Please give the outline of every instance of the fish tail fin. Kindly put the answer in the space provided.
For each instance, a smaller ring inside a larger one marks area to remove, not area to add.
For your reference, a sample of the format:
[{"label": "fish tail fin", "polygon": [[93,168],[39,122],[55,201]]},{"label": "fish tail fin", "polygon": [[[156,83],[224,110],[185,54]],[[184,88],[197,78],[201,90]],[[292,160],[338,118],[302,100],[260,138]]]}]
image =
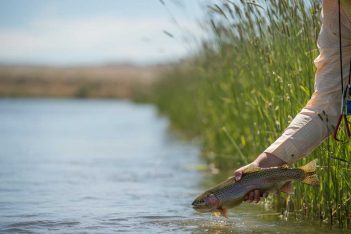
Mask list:
[{"label": "fish tail fin", "polygon": [[302,182],[306,184],[317,186],[321,183],[320,182],[316,174],[316,172],[317,160],[314,160],[301,167],[299,168],[305,173],[305,177],[303,178]]},{"label": "fish tail fin", "polygon": [[312,161],[303,166],[300,167],[300,169],[304,171],[306,173],[315,173],[316,171],[317,160],[316,159]]},{"label": "fish tail fin", "polygon": [[316,174],[314,173],[315,174],[307,175],[302,181],[303,183],[315,186],[319,186],[320,182]]}]

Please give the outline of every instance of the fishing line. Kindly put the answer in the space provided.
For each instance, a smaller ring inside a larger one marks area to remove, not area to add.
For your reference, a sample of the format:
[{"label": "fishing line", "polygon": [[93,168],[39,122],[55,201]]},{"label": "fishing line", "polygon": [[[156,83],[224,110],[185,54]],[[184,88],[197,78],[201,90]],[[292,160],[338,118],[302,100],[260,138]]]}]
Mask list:
[{"label": "fishing line", "polygon": [[351,73],[351,58],[350,61],[350,67],[347,86],[344,89],[343,74],[343,61],[342,46],[341,15],[341,0],[338,0],[338,20],[339,26],[338,24],[339,32],[339,52],[340,68],[340,72],[341,94],[341,103],[340,114],[334,131],[333,136],[335,140],[340,142],[340,141],[337,136],[342,121],[344,120],[345,124],[346,132],[348,138],[350,138],[351,137],[351,133],[347,116],[351,114],[351,100],[349,99],[350,95]]},{"label": "fishing line", "polygon": [[340,70],[341,88],[341,94],[343,95],[344,90],[343,79],[343,67],[342,50],[342,46],[341,29],[341,6],[340,1],[342,0],[338,0],[338,12],[339,30],[339,52],[340,66]]}]

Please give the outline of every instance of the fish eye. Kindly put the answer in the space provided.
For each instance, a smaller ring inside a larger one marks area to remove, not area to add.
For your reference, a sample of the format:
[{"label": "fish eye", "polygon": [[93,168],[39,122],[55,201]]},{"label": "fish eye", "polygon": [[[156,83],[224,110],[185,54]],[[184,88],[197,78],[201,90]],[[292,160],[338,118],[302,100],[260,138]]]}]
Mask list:
[{"label": "fish eye", "polygon": [[191,204],[193,205],[197,205],[205,203],[204,202],[204,200],[202,199],[198,199],[196,200]]}]

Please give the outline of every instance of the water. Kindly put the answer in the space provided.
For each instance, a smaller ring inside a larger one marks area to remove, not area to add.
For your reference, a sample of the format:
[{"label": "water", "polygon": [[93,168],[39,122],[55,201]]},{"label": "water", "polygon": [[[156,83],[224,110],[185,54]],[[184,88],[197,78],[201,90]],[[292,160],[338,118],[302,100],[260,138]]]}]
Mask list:
[{"label": "water", "polygon": [[154,107],[150,105],[138,105],[122,101],[102,100],[0,99],[0,232],[5,233],[165,233],[265,233],[329,233],[330,230],[317,224],[281,220],[278,214],[258,206],[247,204],[240,207],[231,213],[228,220],[194,212],[189,205],[196,194],[204,189],[201,185],[204,180],[210,180],[209,176],[193,169],[200,163],[198,146],[178,139],[167,131],[168,121],[158,116]]}]

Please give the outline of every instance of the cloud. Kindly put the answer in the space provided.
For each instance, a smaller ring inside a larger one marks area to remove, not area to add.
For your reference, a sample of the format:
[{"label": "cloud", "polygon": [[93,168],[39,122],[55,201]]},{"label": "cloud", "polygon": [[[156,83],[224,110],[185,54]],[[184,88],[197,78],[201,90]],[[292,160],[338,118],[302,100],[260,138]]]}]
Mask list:
[{"label": "cloud", "polygon": [[[68,20],[60,19],[49,19],[32,22],[27,28],[15,29],[0,29],[0,60],[12,62],[51,63],[65,64],[74,63],[89,63],[113,61],[129,61],[143,63],[158,62],[171,59],[176,59],[186,55],[189,51],[189,47],[193,48],[195,44],[190,44],[184,43],[184,37],[197,38],[202,36],[202,31],[196,22],[185,20],[177,20],[180,27],[167,21],[163,18],[131,19],[123,19],[96,17],[98,18]],[[163,30],[172,33],[174,39],[164,34]]]}]

